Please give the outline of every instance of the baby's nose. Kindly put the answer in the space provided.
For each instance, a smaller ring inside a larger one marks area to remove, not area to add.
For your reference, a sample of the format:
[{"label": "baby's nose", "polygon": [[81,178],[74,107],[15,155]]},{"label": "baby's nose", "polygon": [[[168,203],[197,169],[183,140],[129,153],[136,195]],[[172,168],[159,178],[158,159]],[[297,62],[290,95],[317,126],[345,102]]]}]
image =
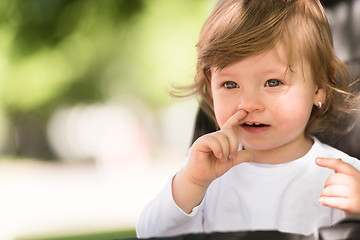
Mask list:
[{"label": "baby's nose", "polygon": [[238,109],[240,110],[244,110],[249,113],[251,112],[258,111],[262,111],[264,108],[263,100],[261,96],[260,95],[253,92],[248,91],[241,94],[240,98],[239,96]]}]

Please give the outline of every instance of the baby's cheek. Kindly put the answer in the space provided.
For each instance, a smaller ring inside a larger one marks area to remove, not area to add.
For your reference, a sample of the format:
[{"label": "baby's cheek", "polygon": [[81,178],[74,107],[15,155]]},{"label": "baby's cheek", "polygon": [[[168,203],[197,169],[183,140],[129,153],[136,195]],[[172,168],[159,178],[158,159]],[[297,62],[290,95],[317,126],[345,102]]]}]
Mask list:
[{"label": "baby's cheek", "polygon": [[217,110],[219,111],[215,111],[215,116],[218,124],[220,128],[222,128],[226,122],[226,121],[232,116],[228,114],[225,112],[221,111]]},{"label": "baby's cheek", "polygon": [[276,122],[283,127],[281,127],[281,128],[286,131],[293,131],[297,128],[300,132],[301,131],[305,128],[308,122],[310,114],[310,112],[303,110],[306,108],[294,108],[290,109],[282,108],[284,109],[279,109],[278,114],[275,115],[275,118],[277,118]]},{"label": "baby's cheek", "polygon": [[217,122],[220,128],[222,128],[226,122],[226,119],[217,118]]}]

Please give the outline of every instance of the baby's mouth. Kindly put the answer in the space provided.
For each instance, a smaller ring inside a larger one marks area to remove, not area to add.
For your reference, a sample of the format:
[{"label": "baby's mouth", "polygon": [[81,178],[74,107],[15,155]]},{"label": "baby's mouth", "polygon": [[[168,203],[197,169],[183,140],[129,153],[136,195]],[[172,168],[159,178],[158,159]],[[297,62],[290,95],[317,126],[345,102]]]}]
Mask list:
[{"label": "baby's mouth", "polygon": [[270,125],[260,123],[246,122],[242,124],[242,126],[247,127],[266,127]]}]

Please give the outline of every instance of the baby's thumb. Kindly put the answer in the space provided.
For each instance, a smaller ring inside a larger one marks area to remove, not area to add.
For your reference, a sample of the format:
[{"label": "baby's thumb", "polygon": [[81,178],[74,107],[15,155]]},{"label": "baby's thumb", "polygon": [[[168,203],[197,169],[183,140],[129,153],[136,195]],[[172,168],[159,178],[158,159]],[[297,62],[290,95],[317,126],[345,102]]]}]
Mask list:
[{"label": "baby's thumb", "polygon": [[248,151],[244,150],[239,150],[241,151],[238,151],[235,159],[234,160],[234,166],[244,162],[251,162],[253,158],[253,157]]}]

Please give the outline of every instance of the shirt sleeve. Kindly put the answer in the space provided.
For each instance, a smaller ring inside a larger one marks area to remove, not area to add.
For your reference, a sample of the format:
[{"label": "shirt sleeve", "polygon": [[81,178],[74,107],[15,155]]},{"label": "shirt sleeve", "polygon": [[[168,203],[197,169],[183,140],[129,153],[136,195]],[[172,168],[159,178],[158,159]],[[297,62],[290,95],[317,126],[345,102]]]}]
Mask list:
[{"label": "shirt sleeve", "polygon": [[359,160],[355,158],[353,158],[353,162],[351,163],[350,164],[356,168],[356,169],[360,171],[360,160]]},{"label": "shirt sleeve", "polygon": [[186,214],[175,202],[172,195],[172,179],[165,186],[163,190],[146,206],[139,218],[137,224],[136,229],[138,237],[140,238],[163,237],[172,236],[188,233],[197,233],[203,231],[202,222],[202,217],[203,201],[199,206],[195,207],[190,214]]}]

